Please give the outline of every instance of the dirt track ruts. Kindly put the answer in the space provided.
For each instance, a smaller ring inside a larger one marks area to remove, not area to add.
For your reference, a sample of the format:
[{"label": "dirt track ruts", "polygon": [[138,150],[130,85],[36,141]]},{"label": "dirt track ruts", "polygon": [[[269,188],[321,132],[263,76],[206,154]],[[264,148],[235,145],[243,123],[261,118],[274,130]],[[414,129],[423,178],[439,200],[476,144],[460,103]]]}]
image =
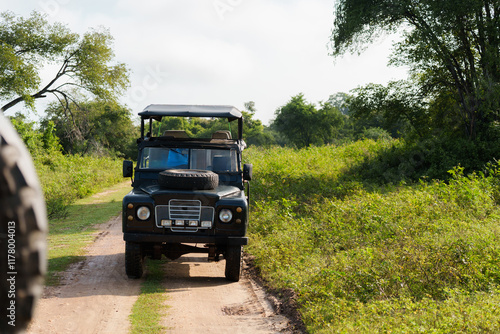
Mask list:
[{"label": "dirt track ruts", "polygon": [[[101,226],[94,242],[88,248],[85,260],[72,266],[63,276],[62,284],[57,287],[49,287],[45,289],[44,296],[38,303],[34,319],[28,329],[28,333],[127,333],[130,328],[128,317],[139,293],[142,280],[131,280],[126,277],[124,267],[124,242],[122,238],[120,215]],[[164,283],[167,296],[166,314],[162,322],[168,333],[290,333],[289,323],[286,317],[276,314],[264,291],[244,274],[238,283],[227,282],[224,277],[224,259],[217,263],[208,263],[206,257],[194,254],[188,254],[175,261],[168,262],[165,266],[166,277]]]}]

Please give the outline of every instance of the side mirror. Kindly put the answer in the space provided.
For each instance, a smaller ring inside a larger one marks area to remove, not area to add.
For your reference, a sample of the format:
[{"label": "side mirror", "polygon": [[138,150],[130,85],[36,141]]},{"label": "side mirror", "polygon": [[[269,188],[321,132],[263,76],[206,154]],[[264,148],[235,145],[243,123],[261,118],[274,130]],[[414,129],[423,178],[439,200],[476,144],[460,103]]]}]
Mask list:
[{"label": "side mirror", "polygon": [[124,161],[123,162],[123,177],[132,177],[133,173],[133,162],[131,161],[126,160]]},{"label": "side mirror", "polygon": [[243,179],[247,181],[251,181],[252,179],[253,169],[253,165],[251,164],[244,164],[243,169]]}]

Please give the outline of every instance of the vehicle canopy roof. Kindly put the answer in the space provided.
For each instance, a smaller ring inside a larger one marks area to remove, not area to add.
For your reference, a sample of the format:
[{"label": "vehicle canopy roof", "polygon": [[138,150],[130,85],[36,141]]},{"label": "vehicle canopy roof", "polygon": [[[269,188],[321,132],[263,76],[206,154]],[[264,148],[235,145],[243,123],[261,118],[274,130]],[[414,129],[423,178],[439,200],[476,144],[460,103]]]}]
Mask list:
[{"label": "vehicle canopy roof", "polygon": [[230,121],[236,120],[242,118],[242,113],[235,107],[227,105],[188,105],[166,104],[151,104],[145,108],[142,112],[139,113],[142,119],[154,119],[160,121],[163,116],[174,117],[197,117],[220,118],[226,118]]}]

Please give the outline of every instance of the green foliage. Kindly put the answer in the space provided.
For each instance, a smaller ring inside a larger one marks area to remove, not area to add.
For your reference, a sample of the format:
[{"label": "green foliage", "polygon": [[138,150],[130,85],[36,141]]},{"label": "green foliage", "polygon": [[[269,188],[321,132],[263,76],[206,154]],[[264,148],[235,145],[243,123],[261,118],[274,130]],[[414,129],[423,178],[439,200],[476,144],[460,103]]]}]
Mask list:
[{"label": "green foliage", "polygon": [[64,107],[57,103],[51,104],[46,111],[46,115],[41,122],[42,128],[50,128],[52,123],[52,129],[55,125],[55,132],[60,139],[64,152],[72,154],[84,154],[98,156],[116,156],[134,159],[136,158],[136,140],[139,136],[139,131],[137,127],[133,125],[130,110],[116,103],[99,101],[88,101],[71,105],[72,112],[70,118],[66,113]]},{"label": "green foliage", "polygon": [[344,117],[339,110],[328,103],[322,104],[320,110],[316,109],[315,105],[307,102],[304,98],[304,94],[299,94],[291,98],[287,104],[276,110],[276,117],[273,122],[273,127],[275,128],[294,145],[299,148],[329,143],[335,138],[339,128],[341,127],[344,121]]},{"label": "green foliage", "polygon": [[251,243],[248,248],[255,257],[262,274],[273,287],[292,288],[298,293],[302,313],[309,331],[315,333],[354,332],[495,332],[500,329],[498,303],[500,299],[500,267],[498,260],[500,253],[499,166],[491,164],[481,173],[464,174],[464,167],[450,169],[448,182],[433,180],[428,182],[388,184],[379,178],[366,179],[359,171],[372,166],[367,161],[376,162],[380,156],[403,145],[400,141],[364,141],[335,147],[328,146],[298,150],[275,148],[264,150],[249,149],[246,158],[255,165],[252,186]]},{"label": "green foliage", "polygon": [[448,171],[459,165],[463,167],[468,174],[478,170],[483,170],[485,163],[496,161],[496,157],[500,157],[500,146],[496,142],[472,141],[462,138],[441,137],[422,140],[417,142],[404,140],[396,140],[384,148],[375,156],[365,157],[363,162],[349,170],[348,175],[357,175],[364,180],[379,184],[390,183],[397,184],[403,181],[417,181],[422,178],[447,180],[449,176]]},{"label": "green foliage", "polygon": [[[222,130],[226,130],[231,131],[232,138],[237,138],[238,128],[237,122],[229,122],[223,119],[206,119],[178,117],[164,117],[162,121],[153,123],[153,136],[161,136],[165,130],[185,130],[188,136],[195,138],[210,138],[215,131]],[[261,121],[254,118],[256,110],[254,102],[251,101],[244,104],[247,111],[242,111],[244,120],[243,131],[243,138],[247,145],[266,146],[275,144],[275,136],[263,125]]]},{"label": "green foliage", "polygon": [[67,215],[67,207],[76,200],[93,194],[99,190],[117,183],[123,180],[121,173],[122,163],[121,161],[108,157],[98,157],[71,155],[65,156],[59,152],[58,153],[38,155],[34,157],[35,168],[38,174],[44,194],[49,217],[59,217]]},{"label": "green foliage", "polygon": [[[254,170],[258,171],[259,177],[252,181],[252,192],[258,193],[261,198],[279,199],[286,198],[303,202],[309,202],[314,199],[325,196],[343,197],[353,193],[362,186],[356,175],[352,176],[346,174],[350,169],[377,156],[379,152],[393,145],[388,142],[376,142],[372,140],[337,146],[311,147],[299,150],[280,147],[273,147],[266,149],[252,149],[245,151],[245,159],[253,164]],[[342,177],[343,182],[336,182]]]},{"label": "green foliage", "polygon": [[379,126],[391,133],[393,137],[397,137],[400,132],[409,135],[411,131],[421,137],[428,135],[430,122],[429,115],[426,111],[423,97],[416,91],[414,86],[409,83],[402,81],[397,82],[390,82],[387,87],[380,85],[371,84],[352,90],[353,96],[349,97],[346,102],[353,118],[357,120],[362,120],[375,127]]},{"label": "green foliage", "polygon": [[221,130],[227,130],[231,132],[232,138],[237,138],[238,128],[237,122],[229,122],[224,119],[215,118],[215,119],[192,118],[178,117],[164,117],[161,123],[157,122],[153,123],[153,135],[160,136],[166,130],[185,130],[189,137],[198,138],[210,138],[214,132]]},{"label": "green foliage", "polygon": [[[412,76],[422,97],[430,102],[431,106],[426,112],[433,114],[433,125],[448,125],[454,130],[458,121],[462,132],[469,138],[473,139],[485,132],[489,125],[499,121],[500,67],[500,36],[498,27],[500,12],[497,1],[481,0],[466,1],[446,0],[441,1],[427,0],[390,0],[376,1],[342,0],[336,3],[334,28],[331,35],[333,55],[337,56],[349,51],[360,51],[368,44],[373,42],[375,36],[384,32],[392,32],[401,27],[404,29],[402,41],[396,45],[396,50],[391,60],[392,64],[409,66]],[[418,114],[420,108],[414,108],[413,113]],[[449,133],[449,128],[443,130]]]},{"label": "green foliage", "polygon": [[349,98],[349,95],[345,93],[341,92],[337,92],[337,93],[330,95],[328,101],[327,99],[327,103],[338,109],[343,115],[350,115],[349,107],[348,107],[347,103],[346,103]]},{"label": "green foliage", "polygon": [[59,140],[55,132],[54,124],[51,122],[47,123],[47,126],[42,132],[38,127],[36,122],[29,122],[25,116],[17,112],[14,117],[10,117],[9,119],[30,152],[31,156],[37,156],[45,153],[52,154],[60,153],[61,147]]},{"label": "green foliage", "polygon": [[366,139],[379,140],[391,140],[392,138],[390,134],[386,130],[376,127],[371,127],[373,128],[364,129],[362,133],[362,137]]},{"label": "green foliage", "polygon": [[63,218],[54,218],[49,220],[48,252],[47,256],[48,260],[48,270],[45,281],[47,285],[57,285],[60,280],[60,274],[66,270],[73,263],[81,261],[84,257],[86,248],[96,238],[96,230],[95,225],[106,223],[110,219],[117,216],[121,210],[121,201],[123,197],[130,189],[130,183],[122,183],[107,189],[105,194],[99,194],[83,199],[78,200],[74,203],[67,207],[67,215]]},{"label": "green foliage", "polygon": [[15,98],[19,96],[26,100],[27,104],[31,105],[32,99],[31,95],[34,88],[38,87],[41,81],[39,76],[40,66],[49,61],[53,60],[56,55],[63,54],[67,45],[75,43],[78,37],[60,24],[49,25],[46,20],[41,14],[34,11],[28,19],[18,18],[10,12],[3,12],[0,16],[0,86],[0,96],[2,100]]},{"label": "green foliage", "polygon": [[103,188],[117,183],[122,180],[121,174],[122,162],[110,157],[97,157],[74,155],[63,155],[52,121],[47,121],[44,131],[38,129],[35,122],[28,122],[24,116],[19,114],[9,118],[30,152],[44,193],[49,218],[67,215],[67,209],[74,201],[92,194]]},{"label": "green foliage", "polygon": [[[34,11],[29,18],[17,17],[8,11],[0,14],[0,99],[9,101],[1,109],[6,110],[21,102],[30,108],[34,107],[33,101],[49,94],[55,95],[59,101],[64,101],[65,108],[69,107],[77,92],[90,94],[96,98],[108,101],[116,99],[128,85],[128,71],[123,63],[113,64],[114,54],[111,47],[112,37],[106,29],[95,29],[88,32],[81,37],[77,34],[70,32],[66,27],[59,23],[49,24],[45,16]],[[59,66],[58,71],[47,86],[40,86],[41,82],[39,72],[45,64],[55,64]]]}]

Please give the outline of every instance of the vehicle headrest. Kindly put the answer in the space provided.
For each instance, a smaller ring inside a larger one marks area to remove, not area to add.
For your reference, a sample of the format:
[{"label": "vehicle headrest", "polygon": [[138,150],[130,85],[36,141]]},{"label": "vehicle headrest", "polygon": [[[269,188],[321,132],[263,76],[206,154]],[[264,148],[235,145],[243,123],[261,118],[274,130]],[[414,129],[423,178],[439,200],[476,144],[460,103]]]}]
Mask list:
[{"label": "vehicle headrest", "polygon": [[212,134],[212,139],[219,139],[228,140],[232,139],[231,132],[227,130],[219,130]]},{"label": "vehicle headrest", "polygon": [[190,138],[184,130],[166,130],[163,134],[164,137],[182,138]]}]

